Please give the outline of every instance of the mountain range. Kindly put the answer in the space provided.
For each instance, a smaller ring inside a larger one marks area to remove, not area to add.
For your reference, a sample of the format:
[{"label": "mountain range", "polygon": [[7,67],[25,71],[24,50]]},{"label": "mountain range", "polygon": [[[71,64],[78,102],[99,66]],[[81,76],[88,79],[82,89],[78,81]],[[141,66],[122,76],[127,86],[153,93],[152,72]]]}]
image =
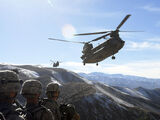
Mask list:
[{"label": "mountain range", "polygon": [[[77,73],[61,68],[53,68],[37,66],[27,65],[8,65],[0,64],[0,69],[3,70],[9,69],[13,70],[14,69],[18,70],[19,74],[19,78],[24,81],[28,79],[37,79],[42,83],[43,87],[43,93],[41,97],[45,97],[45,89],[47,84],[51,82],[59,83],[61,91],[58,103],[70,103],[75,105],[77,111],[80,115],[82,120],[160,120],[160,89],[155,87],[149,88],[137,84],[137,88],[132,85],[134,80],[137,81],[143,82],[148,84],[148,80],[147,78],[143,80],[136,77],[132,77],[126,81],[132,80],[132,82],[130,82],[126,85],[116,85],[116,82],[118,82],[126,79],[126,77],[122,75],[114,75],[118,77],[112,77],[112,81],[115,79],[115,84],[108,84],[106,81],[106,75],[102,73],[91,73],[99,79],[90,79],[86,77],[87,75],[83,73]],[[20,95],[17,96],[22,105],[25,103],[25,99]]]},{"label": "mountain range", "polygon": [[106,84],[113,86],[125,87],[132,88],[136,88],[141,87],[149,89],[160,88],[160,79],[155,79],[142,77],[136,76],[127,75],[117,74],[109,74],[97,72],[92,72],[94,73],[85,74],[87,73],[79,73],[79,75],[87,79],[92,81],[93,82],[98,82]]}]

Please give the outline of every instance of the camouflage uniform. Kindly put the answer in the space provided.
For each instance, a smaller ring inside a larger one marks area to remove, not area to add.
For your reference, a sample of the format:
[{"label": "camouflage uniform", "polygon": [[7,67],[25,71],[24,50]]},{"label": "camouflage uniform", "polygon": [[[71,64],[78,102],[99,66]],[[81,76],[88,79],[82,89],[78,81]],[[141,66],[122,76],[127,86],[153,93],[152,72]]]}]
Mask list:
[{"label": "camouflage uniform", "polygon": [[61,120],[61,118],[59,108],[59,104],[55,101],[48,99],[43,99],[42,105],[43,105],[47,108],[51,110],[52,113],[55,118],[55,120]]},{"label": "camouflage uniform", "polygon": [[14,101],[16,96],[19,91],[21,86],[20,83],[19,79],[16,73],[12,71],[8,70],[2,70],[4,71],[0,71],[0,111],[4,116],[6,120],[23,120],[23,118],[18,115],[20,114],[16,111],[16,107],[13,104]]},{"label": "camouflage uniform", "polygon": [[48,98],[42,100],[42,105],[43,105],[47,108],[51,110],[52,113],[55,118],[55,120],[61,120],[61,117],[59,109],[59,105],[57,101],[52,99],[54,96],[53,97],[53,92],[58,92],[58,95],[60,93],[59,89],[59,85],[57,84],[51,83],[47,85],[46,94]]},{"label": "camouflage uniform", "polygon": [[25,120],[21,117],[20,116],[19,112],[17,112],[15,108],[16,108],[16,107],[9,103],[1,103],[0,106],[0,110],[3,114],[6,119],[7,120]]},{"label": "camouflage uniform", "polygon": [[54,119],[52,115],[51,111],[46,108],[38,103],[39,97],[42,91],[42,86],[40,82],[36,80],[28,80],[23,84],[21,94],[27,99],[27,103],[25,107],[25,111],[26,113],[25,118],[28,120],[54,120]]}]

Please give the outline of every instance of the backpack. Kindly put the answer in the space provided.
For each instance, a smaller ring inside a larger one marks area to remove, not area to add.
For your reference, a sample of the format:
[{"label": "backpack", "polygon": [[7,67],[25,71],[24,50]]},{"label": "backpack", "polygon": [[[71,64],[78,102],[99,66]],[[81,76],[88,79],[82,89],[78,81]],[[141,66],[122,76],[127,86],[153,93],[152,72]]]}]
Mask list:
[{"label": "backpack", "polygon": [[57,102],[54,102],[51,100],[44,98],[45,99],[41,99],[40,104],[45,107],[51,111],[53,116],[54,116],[56,120],[61,120],[61,114],[60,116],[59,106]]},{"label": "backpack", "polygon": [[71,106],[71,104],[61,104],[60,106],[61,120],[71,120],[76,112],[74,107]]},{"label": "backpack", "polygon": [[43,119],[42,118],[41,115],[43,114],[38,115],[38,118],[35,118],[35,116],[39,111],[43,111],[46,109],[42,106],[35,106],[33,107],[25,108],[24,111],[25,113],[24,118],[27,120],[36,120],[34,119],[39,120]]}]

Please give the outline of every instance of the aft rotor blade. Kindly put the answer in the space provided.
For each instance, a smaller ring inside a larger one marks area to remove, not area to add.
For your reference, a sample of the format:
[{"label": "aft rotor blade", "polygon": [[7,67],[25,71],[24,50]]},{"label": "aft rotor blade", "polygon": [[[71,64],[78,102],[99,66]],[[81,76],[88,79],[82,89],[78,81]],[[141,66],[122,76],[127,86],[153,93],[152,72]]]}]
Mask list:
[{"label": "aft rotor blade", "polygon": [[121,32],[145,32],[143,31],[118,31]]},{"label": "aft rotor blade", "polygon": [[74,36],[78,36],[89,35],[93,35],[100,34],[104,34],[108,32],[112,32],[110,31],[104,31],[100,32],[96,32],[90,33],[86,33],[74,34]]},{"label": "aft rotor blade", "polygon": [[[96,32],[90,33],[86,33],[74,34],[74,36],[80,36],[87,35],[91,35],[104,34],[109,32],[113,32],[111,31],[103,31],[101,32]],[[118,31],[121,32],[145,32],[143,31]]]},{"label": "aft rotor blade", "polygon": [[104,35],[92,40],[88,42],[86,43],[88,43],[99,40],[106,37],[107,36],[111,34],[109,33],[108,33]]},{"label": "aft rotor blade", "polygon": [[126,16],[121,22],[116,29],[117,30],[121,29],[120,28],[126,21],[131,15],[129,14],[127,15]]},{"label": "aft rotor blade", "polygon": [[64,42],[69,42],[76,43],[85,44],[85,42],[81,42],[71,41],[58,39],[50,38],[47,39],[52,40]]}]

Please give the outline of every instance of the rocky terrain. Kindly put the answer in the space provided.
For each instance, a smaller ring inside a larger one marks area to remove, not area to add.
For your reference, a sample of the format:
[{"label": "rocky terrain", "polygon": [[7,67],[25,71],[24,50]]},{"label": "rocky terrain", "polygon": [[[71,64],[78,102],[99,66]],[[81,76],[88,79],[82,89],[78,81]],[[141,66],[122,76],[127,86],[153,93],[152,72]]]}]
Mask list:
[{"label": "rocky terrain", "polygon": [[[74,104],[81,117],[81,120],[160,120],[160,88],[154,89],[148,89],[141,86],[134,88],[118,86],[110,86],[105,83],[92,81],[85,78],[76,73],[60,68],[50,68],[37,66],[25,65],[18,66],[10,65],[5,65],[1,64],[0,69],[17,69],[19,72],[19,77],[24,81],[28,79],[36,79],[42,82],[44,90],[47,84],[51,82],[58,83],[61,87],[61,92],[59,100],[60,103],[70,103]],[[18,98],[23,105],[25,103],[25,99],[19,95]],[[42,96],[45,97],[44,91]]]}]

